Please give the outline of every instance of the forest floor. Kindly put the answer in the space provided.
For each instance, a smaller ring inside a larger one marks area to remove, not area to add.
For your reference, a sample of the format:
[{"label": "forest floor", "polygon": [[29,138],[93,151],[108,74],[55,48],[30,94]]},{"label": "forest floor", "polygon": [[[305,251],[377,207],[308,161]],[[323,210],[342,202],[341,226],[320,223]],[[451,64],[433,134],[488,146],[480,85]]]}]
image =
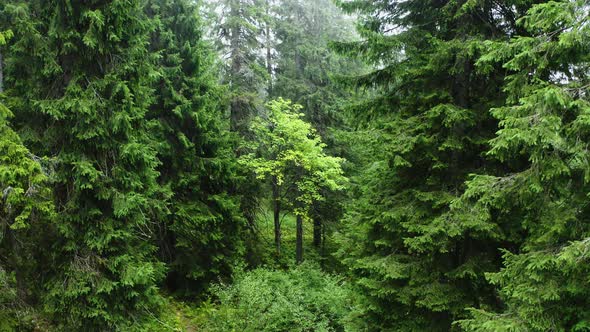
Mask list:
[{"label": "forest floor", "polygon": [[[281,256],[277,258],[276,255],[274,240],[274,224],[272,210],[270,207],[262,210],[258,215],[257,222],[261,246],[260,250],[262,258],[261,265],[286,268],[295,265],[296,237],[296,217],[292,214],[288,213],[283,215],[281,219],[281,230],[282,235],[281,248]],[[305,260],[310,261],[319,262],[321,258],[318,251],[312,244],[313,238],[313,229],[312,225],[304,222],[303,226],[304,256]]]},{"label": "forest floor", "polygon": [[[296,233],[296,217],[288,212],[281,219],[282,232],[281,257],[276,256],[274,240],[274,224],[271,207],[261,209],[257,217],[258,233],[258,245],[256,254],[259,258],[258,265],[269,269],[283,270],[287,271],[295,267]],[[210,313],[218,309],[218,305],[210,301],[198,303],[184,302],[172,296],[166,296],[164,308],[161,318],[156,321],[154,325],[160,326],[162,331],[194,332],[204,330],[200,327],[209,325]],[[313,247],[313,230],[312,225],[305,223],[304,228],[304,253],[305,261],[309,262],[320,263],[322,258],[317,248]]]}]

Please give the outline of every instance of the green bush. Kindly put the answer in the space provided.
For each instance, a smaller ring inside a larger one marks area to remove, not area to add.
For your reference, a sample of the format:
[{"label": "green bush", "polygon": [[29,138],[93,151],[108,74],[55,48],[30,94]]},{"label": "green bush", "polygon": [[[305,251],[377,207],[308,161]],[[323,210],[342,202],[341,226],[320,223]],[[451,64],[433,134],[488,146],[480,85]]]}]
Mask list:
[{"label": "green bush", "polygon": [[357,301],[357,297],[349,286],[336,277],[323,273],[318,266],[311,264],[304,264],[288,271],[273,270],[262,268],[247,272],[238,273],[232,285],[217,285],[213,291],[219,300],[219,305],[213,308],[208,308],[207,318],[201,328],[205,331],[338,331],[358,330],[352,328],[353,321],[352,316]]}]

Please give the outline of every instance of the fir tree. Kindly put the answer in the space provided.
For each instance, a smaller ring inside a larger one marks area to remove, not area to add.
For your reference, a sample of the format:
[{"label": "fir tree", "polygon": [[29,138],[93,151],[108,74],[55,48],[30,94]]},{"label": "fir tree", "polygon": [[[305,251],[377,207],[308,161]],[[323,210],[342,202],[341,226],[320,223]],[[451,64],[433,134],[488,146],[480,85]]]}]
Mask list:
[{"label": "fir tree", "polygon": [[55,157],[54,195],[59,218],[57,222],[60,238],[53,249],[57,259],[51,279],[47,284],[46,306],[61,330],[128,330],[139,324],[158,302],[157,283],[163,276],[163,265],[155,259],[153,242],[155,218],[165,210],[160,187],[157,182],[159,164],[150,131],[158,124],[145,118],[154,95],[152,84],[157,75],[147,46],[153,22],[144,15],[143,1],[122,0],[85,2],[57,0],[52,1],[32,1],[7,5],[14,28],[16,42],[11,47],[7,68],[7,93],[15,98],[12,109],[16,116],[16,124],[35,154]]},{"label": "fir tree", "polygon": [[169,264],[169,286],[173,289],[199,289],[205,287],[207,281],[230,274],[233,261],[242,250],[243,218],[239,210],[239,198],[228,191],[236,186],[236,161],[232,151],[223,116],[221,99],[223,91],[216,81],[216,65],[210,45],[204,41],[202,23],[198,15],[199,8],[190,1],[151,0],[147,10],[156,21],[156,28],[151,37],[151,50],[159,55],[158,66],[160,78],[156,85],[156,100],[151,109],[150,116],[158,120],[157,138],[159,142],[160,176],[161,185],[169,189],[171,197],[168,202],[169,215],[161,222],[158,237],[161,257]]},{"label": "fir tree", "polygon": [[509,73],[503,86],[508,98],[506,104],[491,111],[500,122],[500,129],[486,154],[504,165],[504,172],[479,174],[468,182],[468,189],[455,211],[464,219],[467,212],[472,222],[505,225],[509,225],[512,236],[518,239],[517,246],[503,247],[503,267],[499,272],[488,274],[488,280],[497,287],[504,303],[503,312],[497,313],[490,307],[472,308],[472,318],[460,322],[460,326],[469,331],[583,331],[590,328],[588,281],[589,210],[588,201],[590,168],[588,151],[590,99],[590,33],[589,8],[586,1],[552,1],[533,5],[518,22],[518,33],[509,39],[488,43],[477,64],[481,71],[490,72],[500,63]]},{"label": "fir tree", "polygon": [[343,263],[351,269],[370,300],[366,310],[376,330],[421,331],[446,331],[453,321],[464,316],[464,307],[495,305],[496,299],[484,276],[485,271],[495,271],[500,263],[496,247],[506,239],[499,234],[498,227],[492,223],[472,221],[460,223],[451,221],[449,214],[451,205],[464,191],[469,174],[493,165],[486,165],[482,153],[497,127],[488,110],[502,103],[505,95],[498,88],[504,76],[502,69],[485,75],[476,70],[475,63],[483,50],[485,41],[503,38],[514,31],[513,19],[524,5],[520,0],[509,4],[498,4],[493,1],[417,1],[341,1],[341,5],[345,10],[360,14],[359,32],[364,41],[336,45],[340,51],[366,60],[378,68],[370,74],[358,77],[355,81],[361,86],[378,89],[377,95],[369,94],[367,100],[352,107],[358,112],[357,119],[367,119],[376,145],[366,147],[375,156],[358,179],[357,198],[351,204],[345,221],[347,229],[340,251]]},{"label": "fir tree", "polygon": [[[14,114],[3,104],[2,83],[0,80],[0,294],[0,330],[23,329],[31,323],[22,321],[29,306],[37,302],[42,285],[38,282],[49,267],[51,257],[43,250],[50,245],[54,228],[50,222],[53,216],[53,204],[47,176],[42,169],[41,161],[28,150],[22,143],[19,136],[12,129],[9,122]],[[0,53],[4,51],[4,45],[13,35],[12,30],[0,32]]]}]

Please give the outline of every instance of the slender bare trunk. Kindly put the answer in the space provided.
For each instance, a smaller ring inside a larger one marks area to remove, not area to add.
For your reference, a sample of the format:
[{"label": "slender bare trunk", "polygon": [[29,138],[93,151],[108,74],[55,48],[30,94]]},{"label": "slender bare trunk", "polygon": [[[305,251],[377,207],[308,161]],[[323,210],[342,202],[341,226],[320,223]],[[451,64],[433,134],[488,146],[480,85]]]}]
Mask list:
[{"label": "slender bare trunk", "polygon": [[[234,91],[239,87],[238,78],[241,74],[242,66],[242,58],[240,47],[241,30],[239,26],[234,23],[230,31],[230,54],[231,62],[230,83]],[[232,131],[240,131],[242,123],[245,117],[244,115],[245,109],[242,101],[234,96],[230,104],[230,126]],[[241,5],[239,0],[233,0],[230,5],[230,16],[235,19],[241,16]]]},{"label": "slender bare trunk", "polygon": [[320,247],[322,243],[322,223],[318,216],[316,216],[313,221],[313,244],[316,248],[320,248]]},{"label": "slender bare trunk", "polygon": [[3,56],[1,51],[0,53],[0,93],[4,92],[3,91]]},{"label": "slender bare trunk", "polygon": [[266,42],[266,58],[267,72],[269,76],[268,81],[268,95],[271,96],[273,88],[272,67],[272,54],[271,35],[271,31],[270,2],[271,1],[267,0],[266,3],[266,19],[267,19],[265,28]]},{"label": "slender bare trunk", "polygon": [[303,218],[301,214],[297,214],[296,227],[296,263],[299,264],[303,261]]},{"label": "slender bare trunk", "polygon": [[272,191],[273,197],[273,207],[274,229],[275,241],[276,253],[279,257],[281,253],[281,232],[280,213],[281,209],[279,188],[276,177],[273,177],[272,181],[273,193]]},{"label": "slender bare trunk", "polygon": [[324,224],[321,230],[321,235],[322,239],[321,244],[321,251],[320,249],[321,256],[325,256],[325,252],[326,252],[325,248],[326,242],[326,228]]},{"label": "slender bare trunk", "polygon": [[[307,211],[304,213],[308,213],[307,210],[303,208],[304,203],[297,199],[295,205],[297,213],[296,220],[296,264],[300,264],[303,260],[303,211]],[[297,171],[297,179],[301,179],[302,173],[301,175],[302,170],[301,169]],[[302,194],[298,188],[296,196],[298,199]]]}]

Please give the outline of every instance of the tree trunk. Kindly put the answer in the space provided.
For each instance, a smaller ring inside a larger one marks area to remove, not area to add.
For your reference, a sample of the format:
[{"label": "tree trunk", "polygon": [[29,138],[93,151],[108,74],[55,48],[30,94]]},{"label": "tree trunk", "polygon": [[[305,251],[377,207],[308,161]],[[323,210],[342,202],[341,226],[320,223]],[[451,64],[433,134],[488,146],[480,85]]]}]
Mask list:
[{"label": "tree trunk", "polygon": [[3,57],[1,51],[0,53],[0,93],[4,92],[3,91]]},{"label": "tree trunk", "polygon": [[299,214],[297,215],[296,228],[296,263],[299,264],[303,261],[303,220],[302,216]]},{"label": "tree trunk", "polygon": [[[230,72],[230,87],[234,93],[235,93],[239,86],[238,79],[241,74],[242,66],[242,59],[240,47],[241,30],[238,24],[234,23],[230,30],[230,58],[231,63]],[[240,98],[234,95],[230,104],[230,129],[233,131],[241,131],[245,114],[244,116],[245,109]],[[230,16],[235,19],[240,18],[241,5],[239,1],[233,0],[230,4]]]},{"label": "tree trunk", "polygon": [[[27,301],[27,296],[23,273],[22,268],[21,248],[18,241],[15,231],[10,228],[11,224],[7,222],[5,223],[6,230],[6,236],[10,244],[10,248],[11,252],[10,262],[11,266],[15,273],[16,288],[17,294],[18,299],[22,301]],[[9,210],[7,220],[13,219],[12,218]],[[2,207],[0,204],[0,208]]]},{"label": "tree trunk", "polygon": [[243,126],[242,125],[243,120],[242,116],[243,114],[241,101],[234,97],[234,100],[231,101],[230,106],[230,129],[231,131],[236,132],[241,131]]},{"label": "tree trunk", "polygon": [[314,219],[313,224],[313,244],[316,248],[320,248],[320,247],[322,243],[322,223],[317,215]]},{"label": "tree trunk", "polygon": [[302,58],[299,51],[297,49],[295,52],[295,56],[296,74],[296,78],[298,79],[302,78],[303,74],[303,69]]},{"label": "tree trunk", "polygon": [[323,258],[325,255],[326,249],[325,251],[326,237],[326,228],[323,224],[322,226],[323,226],[321,230],[321,238],[322,236],[321,248],[320,253]]},{"label": "tree trunk", "polygon": [[271,22],[270,11],[270,1],[268,0],[266,2],[266,13],[267,19],[265,28],[266,40],[266,58],[267,72],[269,76],[268,81],[268,95],[271,96],[273,88],[272,67],[272,49],[270,31]]},{"label": "tree trunk", "polygon": [[276,253],[279,257],[281,253],[281,234],[280,213],[281,209],[280,200],[280,195],[279,188],[276,177],[273,177],[272,181],[273,193],[272,191],[273,199],[273,209],[274,227],[275,241]]}]

